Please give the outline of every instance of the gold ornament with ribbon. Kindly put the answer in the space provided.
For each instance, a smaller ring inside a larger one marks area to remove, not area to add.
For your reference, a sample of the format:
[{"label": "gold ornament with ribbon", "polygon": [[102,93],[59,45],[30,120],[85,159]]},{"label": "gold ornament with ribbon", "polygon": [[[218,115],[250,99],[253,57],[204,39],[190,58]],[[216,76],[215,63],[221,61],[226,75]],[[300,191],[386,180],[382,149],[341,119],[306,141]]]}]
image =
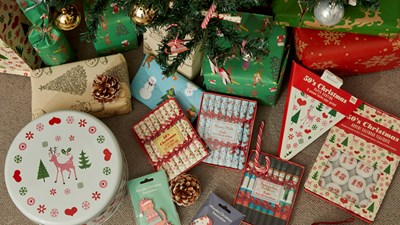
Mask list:
[{"label": "gold ornament with ribbon", "polygon": [[62,8],[59,13],[55,20],[55,25],[60,29],[65,31],[69,31],[74,29],[79,25],[81,20],[81,16],[77,8],[73,5],[69,5],[69,6]]},{"label": "gold ornament with ribbon", "polygon": [[136,24],[141,25],[147,25],[151,23],[155,17],[156,15],[155,11],[151,8],[145,8],[142,6],[134,5],[131,10],[130,14],[131,18]]}]

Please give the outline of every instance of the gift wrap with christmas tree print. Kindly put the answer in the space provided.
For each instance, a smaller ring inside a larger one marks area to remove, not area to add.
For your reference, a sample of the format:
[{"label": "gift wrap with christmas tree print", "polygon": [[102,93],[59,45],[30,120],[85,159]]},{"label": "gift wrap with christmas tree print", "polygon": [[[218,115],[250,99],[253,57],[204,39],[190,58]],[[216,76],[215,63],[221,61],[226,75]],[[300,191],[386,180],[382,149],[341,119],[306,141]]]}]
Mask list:
[{"label": "gift wrap with christmas tree print", "polygon": [[[96,35],[97,40],[94,42],[94,46],[98,55],[107,55],[115,53],[128,51],[138,47],[136,24],[132,20],[118,4],[112,1],[110,1],[103,13]],[[90,7],[94,5],[95,0],[85,0],[85,14],[87,17]]]},{"label": "gift wrap with christmas tree print", "polygon": [[18,4],[14,1],[10,1],[8,2],[0,2],[0,23],[5,25],[0,32],[0,72],[4,73],[21,75],[25,76],[29,76],[32,69],[35,69],[39,68],[42,62],[40,58],[34,50],[28,39],[28,31],[30,23],[25,16],[20,10]]},{"label": "gift wrap with christmas tree print", "polygon": [[274,0],[272,4],[274,15],[274,21],[276,24],[293,27],[301,27],[322,30],[329,30],[333,31],[354,33],[388,37],[395,37],[400,31],[400,5],[400,1],[396,0],[380,0],[380,7],[376,10],[364,9],[359,5],[353,6],[349,5],[345,5],[345,9],[344,16],[338,24],[331,26],[322,25],[318,22],[313,13],[313,10],[309,10],[303,14],[298,2],[300,1],[292,0],[283,1],[279,0]]},{"label": "gift wrap with christmas tree print", "polygon": [[268,37],[269,48],[270,52],[268,56],[258,60],[248,62],[242,59],[238,50],[235,57],[229,60],[224,64],[223,68],[229,75],[231,83],[226,83],[218,73],[214,73],[207,57],[203,60],[202,73],[204,77],[204,85],[207,91],[211,91],[216,92],[256,99],[259,104],[267,105],[271,106],[275,104],[278,99],[288,56],[289,50],[287,43],[287,29],[281,26],[271,25],[272,21],[271,17],[262,15],[243,13],[238,13],[242,18],[242,22],[238,26],[243,36],[247,35],[251,32],[256,33],[261,31],[261,35]]},{"label": "gift wrap with christmas tree print", "polygon": [[[128,113],[132,110],[132,105],[130,100],[131,96],[129,85],[129,77],[126,60],[122,54],[117,54],[109,56],[102,57],[51,67],[34,70],[31,77],[32,89],[32,117],[36,118],[45,113],[61,110],[69,109],[87,112],[97,117],[105,117]],[[92,86],[94,81],[98,75],[106,75],[118,79],[120,90],[113,101],[104,103],[97,100],[92,96]]]},{"label": "gift wrap with christmas tree print", "polygon": [[75,111],[60,111],[47,114],[27,124],[17,135],[11,145],[6,158],[5,167],[5,179],[8,192],[16,207],[28,218],[38,224],[67,225],[87,224],[88,225],[101,224],[109,218],[117,209],[126,193],[126,183],[128,172],[125,158],[114,135],[108,127],[98,119],[86,113]]},{"label": "gift wrap with christmas tree print", "polygon": [[170,98],[176,98],[176,99],[188,118],[193,122],[197,117],[200,106],[202,95],[204,91],[199,87],[181,75],[177,73],[169,77],[165,77],[162,73],[161,67],[157,64],[153,55],[147,55],[132,82],[131,87],[132,96],[150,108],[153,109]]},{"label": "gift wrap with christmas tree print", "polygon": [[400,161],[400,119],[385,112],[366,103],[363,103],[353,112],[333,127],[332,127],[310,172],[307,180],[305,184],[305,190],[341,208],[370,223],[374,221],[378,211],[382,204],[385,195],[395,174],[397,168]]},{"label": "gift wrap with christmas tree print", "polygon": [[[203,56],[203,52],[200,47],[197,47],[189,56],[184,62],[181,66],[179,66],[177,71],[190,80],[194,79],[200,72]],[[143,46],[144,44],[143,50],[144,54],[158,55],[159,45],[161,45],[162,39],[167,35],[165,28],[157,28],[159,29],[149,28],[143,35]],[[180,48],[184,46],[178,46],[175,51],[179,52]],[[177,54],[171,54],[171,60]],[[190,39],[190,37],[186,37],[185,39]]]}]

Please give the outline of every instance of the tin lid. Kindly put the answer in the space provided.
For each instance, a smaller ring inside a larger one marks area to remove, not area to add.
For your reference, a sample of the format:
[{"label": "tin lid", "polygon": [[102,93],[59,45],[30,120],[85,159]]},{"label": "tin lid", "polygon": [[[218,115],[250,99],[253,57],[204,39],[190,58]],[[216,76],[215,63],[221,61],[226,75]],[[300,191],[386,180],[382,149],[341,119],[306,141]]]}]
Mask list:
[{"label": "tin lid", "polygon": [[113,133],[98,119],[88,114],[76,111],[60,111],[46,114],[31,122],[22,129],[15,138],[11,145],[6,158],[5,169],[5,177],[7,189],[11,198],[20,211],[30,219],[40,224],[82,224],[95,218],[105,209],[117,193],[122,176],[123,160],[119,146]]}]

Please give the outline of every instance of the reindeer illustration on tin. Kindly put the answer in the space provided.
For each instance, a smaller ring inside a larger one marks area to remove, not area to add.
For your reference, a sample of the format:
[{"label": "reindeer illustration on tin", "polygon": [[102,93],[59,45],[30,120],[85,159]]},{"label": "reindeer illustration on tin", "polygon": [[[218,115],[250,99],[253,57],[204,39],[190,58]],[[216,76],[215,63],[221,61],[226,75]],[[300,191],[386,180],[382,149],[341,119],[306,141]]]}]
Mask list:
[{"label": "reindeer illustration on tin", "polygon": [[[57,153],[57,147],[51,148],[53,147],[50,147],[49,152],[50,162],[53,162],[56,167],[57,172],[56,177],[55,183],[57,183],[58,178],[58,174],[61,173],[63,184],[65,184],[65,182],[63,174],[64,171],[68,171],[69,172],[68,177],[69,180],[70,178],[72,170],[73,170],[75,178],[76,181],[77,179],[75,166],[73,162],[73,156],[71,155],[69,159],[65,162],[64,163],[60,163],[58,160],[60,153]],[[69,156],[69,154],[70,148],[66,150],[67,154],[65,155]]]}]

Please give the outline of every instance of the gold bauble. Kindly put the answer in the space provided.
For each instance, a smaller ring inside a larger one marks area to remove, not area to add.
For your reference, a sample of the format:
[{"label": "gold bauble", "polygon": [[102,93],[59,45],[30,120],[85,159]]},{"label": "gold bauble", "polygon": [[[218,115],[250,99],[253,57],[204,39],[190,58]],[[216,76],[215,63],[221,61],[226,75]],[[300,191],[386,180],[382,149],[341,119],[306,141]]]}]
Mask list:
[{"label": "gold bauble", "polygon": [[136,5],[132,7],[130,15],[132,20],[137,24],[140,25],[146,25],[152,22],[155,16],[156,16],[155,12],[152,8],[148,9],[141,6],[138,6]]},{"label": "gold bauble", "polygon": [[67,31],[73,30],[75,28],[79,25],[81,20],[81,16],[77,8],[78,7],[72,6],[74,5],[69,5],[69,6],[62,8],[59,13],[61,13],[56,17],[55,21],[55,25],[62,30]]}]

